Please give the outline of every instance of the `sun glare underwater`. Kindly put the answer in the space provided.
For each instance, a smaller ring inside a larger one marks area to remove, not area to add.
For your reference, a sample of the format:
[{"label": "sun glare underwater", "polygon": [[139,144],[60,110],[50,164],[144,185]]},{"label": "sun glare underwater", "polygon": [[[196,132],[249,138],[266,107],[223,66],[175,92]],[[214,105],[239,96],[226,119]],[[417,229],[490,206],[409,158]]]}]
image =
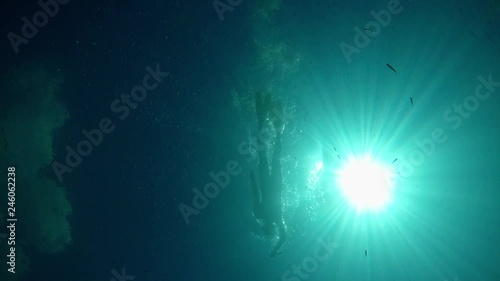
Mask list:
[{"label": "sun glare underwater", "polygon": [[393,166],[379,161],[369,154],[364,155],[350,155],[344,160],[340,161],[340,165],[333,167],[327,165],[322,161],[316,162],[310,170],[308,178],[308,187],[313,188],[317,188],[322,178],[331,173],[332,177],[328,177],[327,187],[339,191],[345,204],[349,209],[354,210],[358,213],[362,213],[375,212],[380,213],[388,209],[394,203],[397,174],[398,174]]},{"label": "sun glare underwater", "polygon": [[349,205],[360,211],[383,210],[387,205],[391,203],[393,192],[395,174],[393,168],[389,167],[378,162],[369,155],[360,157],[350,156],[348,160],[342,165],[340,169],[336,170],[337,178],[337,183]]}]

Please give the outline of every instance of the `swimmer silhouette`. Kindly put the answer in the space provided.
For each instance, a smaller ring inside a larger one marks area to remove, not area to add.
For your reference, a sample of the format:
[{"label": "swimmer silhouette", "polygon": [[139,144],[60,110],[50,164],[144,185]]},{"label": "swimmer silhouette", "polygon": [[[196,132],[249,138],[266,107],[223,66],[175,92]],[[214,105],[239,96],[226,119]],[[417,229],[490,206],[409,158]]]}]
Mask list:
[{"label": "swimmer silhouette", "polygon": [[[253,211],[255,218],[259,220],[263,231],[266,236],[271,237],[275,235],[278,229],[278,241],[271,251],[270,256],[273,257],[280,253],[280,249],[284,243],[286,238],[286,230],[283,221],[281,194],[283,186],[281,167],[280,161],[281,157],[281,135],[283,127],[281,116],[274,116],[272,119],[276,134],[274,150],[270,170],[265,145],[261,139],[257,137],[260,149],[258,153],[259,158],[258,171],[258,180],[253,170],[251,173],[251,182],[253,197]],[[281,115],[282,109],[281,101],[276,101],[272,103],[268,94],[262,97],[260,93],[256,91],[255,95],[256,109],[258,121],[258,132],[263,132],[264,128],[264,122],[271,109],[276,109]]]}]

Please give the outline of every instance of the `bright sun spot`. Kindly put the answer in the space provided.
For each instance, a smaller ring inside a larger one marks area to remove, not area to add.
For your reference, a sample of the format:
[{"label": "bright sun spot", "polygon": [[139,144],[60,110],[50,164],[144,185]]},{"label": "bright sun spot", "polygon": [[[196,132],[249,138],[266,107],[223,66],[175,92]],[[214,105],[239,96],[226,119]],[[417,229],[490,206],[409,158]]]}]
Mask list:
[{"label": "bright sun spot", "polygon": [[375,161],[369,156],[362,158],[352,158],[347,161],[341,169],[337,171],[337,179],[338,185],[349,203],[359,210],[377,210],[383,208],[391,201],[393,186],[394,173],[392,168],[383,166]]}]

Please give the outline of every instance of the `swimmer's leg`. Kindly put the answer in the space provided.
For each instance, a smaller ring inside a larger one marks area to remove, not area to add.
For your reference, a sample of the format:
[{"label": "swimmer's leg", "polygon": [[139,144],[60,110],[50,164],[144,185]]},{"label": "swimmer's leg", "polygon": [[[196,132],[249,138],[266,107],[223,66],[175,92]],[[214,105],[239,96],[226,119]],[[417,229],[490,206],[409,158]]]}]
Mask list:
[{"label": "swimmer's leg", "polygon": [[270,97],[269,95],[265,95],[262,98],[262,94],[256,90],[255,95],[255,102],[256,110],[258,121],[258,129],[260,132],[263,128],[263,125],[266,118],[267,112],[269,111]]},{"label": "swimmer's leg", "polygon": [[261,197],[261,193],[259,188],[255,174],[252,170],[250,175],[251,179],[251,183],[253,199],[253,213],[256,219],[261,219],[262,217]]},{"label": "swimmer's leg", "polygon": [[258,121],[257,146],[259,158],[259,176],[261,188],[267,185],[270,175],[269,170],[269,165],[267,157],[266,143],[263,137],[264,136],[268,135],[263,125],[267,115],[268,110],[269,112],[270,96],[265,94],[263,98],[260,92],[256,91],[255,96],[256,110]]},{"label": "swimmer's leg", "polygon": [[271,119],[273,122],[274,127],[277,133],[282,133],[284,124],[282,119],[283,117],[283,108],[281,100],[277,100],[272,103],[273,108],[270,109],[272,115]]},{"label": "swimmer's leg", "polygon": [[275,144],[272,161],[272,176],[274,185],[281,191],[282,186],[282,182],[281,159],[281,152],[282,146],[281,135],[283,126],[283,122],[280,118],[282,115],[283,110],[282,109],[282,105],[280,99],[274,103],[274,104],[280,115],[278,116],[274,116],[273,125],[274,123],[276,133]]},{"label": "swimmer's leg", "polygon": [[[283,110],[282,105],[280,99],[274,103],[274,107],[273,111],[275,111],[273,123],[275,128],[276,135],[275,140],[275,144],[272,161],[272,171],[271,173],[272,185],[274,189],[273,191],[275,195],[275,200],[279,200],[280,207],[281,207],[281,194],[283,187],[283,182],[281,166],[281,155],[282,143],[281,136],[283,128],[283,120],[281,119]],[[281,252],[280,251],[287,237],[286,230],[283,220],[282,208],[277,209],[276,217],[274,222],[277,226],[279,231],[279,239],[277,243],[273,248],[270,254],[271,257],[274,257]]]},{"label": "swimmer's leg", "polygon": [[280,250],[287,238],[286,229],[283,223],[283,221],[278,221],[277,224],[279,232],[279,239],[277,243],[273,248],[270,254],[270,257],[274,257],[281,252],[280,251]]}]

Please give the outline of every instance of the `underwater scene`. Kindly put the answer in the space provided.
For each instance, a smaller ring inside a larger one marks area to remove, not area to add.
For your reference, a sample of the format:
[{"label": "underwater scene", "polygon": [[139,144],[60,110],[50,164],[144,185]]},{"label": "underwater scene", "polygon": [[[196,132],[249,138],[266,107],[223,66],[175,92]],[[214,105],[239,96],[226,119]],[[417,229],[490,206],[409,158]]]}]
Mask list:
[{"label": "underwater scene", "polygon": [[0,281],[305,281],[500,281],[500,0],[352,0],[164,0],[105,0],[101,1],[35,0],[31,1],[3,1],[1,21],[0,128]]}]

